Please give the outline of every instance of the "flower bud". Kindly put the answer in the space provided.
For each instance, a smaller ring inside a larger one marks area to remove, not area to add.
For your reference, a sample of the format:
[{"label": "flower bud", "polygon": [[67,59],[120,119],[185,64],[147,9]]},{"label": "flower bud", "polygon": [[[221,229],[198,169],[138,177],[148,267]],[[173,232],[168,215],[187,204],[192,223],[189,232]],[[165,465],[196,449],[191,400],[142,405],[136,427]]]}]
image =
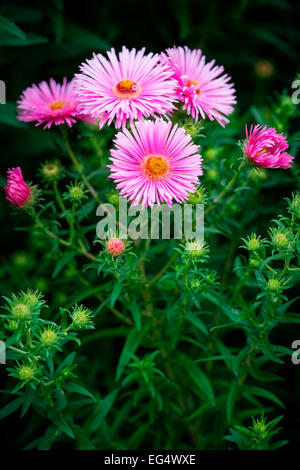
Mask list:
[{"label": "flower bud", "polygon": [[208,180],[212,181],[216,181],[216,180],[218,177],[218,172],[215,168],[211,168],[206,171],[206,176]]},{"label": "flower bud", "polygon": [[107,201],[112,205],[114,206],[118,206],[119,204],[119,193],[115,190],[111,190],[110,192],[106,194]]},{"label": "flower bud", "polygon": [[291,199],[289,206],[290,206],[290,210],[299,220],[300,218],[300,194],[298,193],[292,195],[292,201]]},{"label": "flower bud", "polygon": [[275,249],[280,250],[282,250],[288,248],[289,244],[289,240],[287,235],[282,231],[279,229],[274,231],[273,232],[271,238],[271,242]]},{"label": "flower bud", "polygon": [[19,365],[16,369],[16,375],[19,380],[25,381],[27,382],[33,380],[35,376],[36,370],[35,366],[23,364],[21,365]]},{"label": "flower bud", "polygon": [[279,292],[282,290],[283,286],[281,279],[277,277],[273,278],[272,278],[267,281],[267,287],[270,291],[275,292]]},{"label": "flower bud", "polygon": [[7,184],[4,188],[6,195],[6,199],[15,207],[21,208],[25,208],[29,206],[31,201],[31,196],[32,196],[30,187],[26,183],[23,178],[22,172],[20,167],[8,169],[7,174]]},{"label": "flower bud", "polygon": [[77,304],[73,309],[72,314],[71,312],[72,327],[76,329],[89,329],[94,328],[92,318],[92,314],[91,310],[87,309],[82,305],[77,306]]},{"label": "flower bud", "polygon": [[77,184],[72,184],[69,186],[67,186],[68,192],[64,193],[64,199],[66,199],[70,201],[75,205],[80,205],[84,199],[87,199],[86,192],[86,191],[83,184],[81,183],[75,183]]},{"label": "flower bud", "polygon": [[110,239],[109,239],[106,246],[107,246],[107,250],[112,256],[116,257],[124,253],[125,249],[125,242],[118,238],[112,238]]},{"label": "flower bud", "polygon": [[217,156],[219,152],[218,153],[218,149],[214,148],[209,148],[208,150],[207,148],[206,154],[206,158],[209,160],[214,160]]},{"label": "flower bud", "polygon": [[266,425],[266,419],[262,417],[260,420],[258,417],[256,421],[253,417],[252,428],[252,430],[253,434],[252,439],[256,441],[264,441],[268,436],[268,429]]},{"label": "flower bud", "polygon": [[57,332],[55,328],[51,327],[45,327],[41,333],[40,338],[41,345],[47,348],[50,348],[54,346],[57,342],[59,338],[58,332]]},{"label": "flower bud", "polygon": [[206,243],[201,241],[197,239],[195,239],[195,240],[187,242],[185,246],[186,254],[188,257],[194,260],[201,261],[203,262],[207,259],[209,251],[209,248]]},{"label": "flower bud", "polygon": [[21,303],[16,303],[12,306],[11,311],[12,316],[16,321],[20,321],[22,322],[31,319],[32,313],[31,315],[31,310],[28,304],[23,303],[19,302]]},{"label": "flower bud", "polygon": [[203,280],[202,280],[198,278],[194,278],[190,283],[190,287],[192,291],[199,291],[203,285]]},{"label": "flower bud", "polygon": [[251,252],[258,251],[261,247],[261,241],[260,236],[258,236],[254,233],[250,235],[252,236],[248,236],[247,239],[243,239],[243,240],[245,243],[245,248],[249,250]]},{"label": "flower bud", "polygon": [[54,160],[52,161],[48,161],[42,165],[40,169],[40,173],[45,182],[51,182],[51,183],[59,181],[59,179],[61,179],[63,175],[63,170],[61,164],[58,160]]},{"label": "flower bud", "polygon": [[205,204],[205,203],[207,200],[207,195],[204,186],[200,186],[195,192],[191,193],[189,193],[188,202],[192,204]]},{"label": "flower bud", "polygon": [[194,119],[188,118],[184,120],[183,128],[184,126],[186,133],[190,135],[193,138],[201,136],[201,133],[204,128],[202,121],[196,122]]}]

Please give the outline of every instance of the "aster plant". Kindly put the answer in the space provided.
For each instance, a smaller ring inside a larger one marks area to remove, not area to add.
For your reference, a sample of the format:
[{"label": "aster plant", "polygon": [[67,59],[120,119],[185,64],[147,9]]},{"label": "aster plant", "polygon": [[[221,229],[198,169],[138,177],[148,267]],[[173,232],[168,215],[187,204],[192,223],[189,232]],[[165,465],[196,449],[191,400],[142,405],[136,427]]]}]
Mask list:
[{"label": "aster plant", "polygon": [[[34,179],[35,189],[23,179],[21,154],[17,168],[9,169],[3,193],[10,206],[22,209],[23,231],[27,232],[27,251],[17,251],[12,259],[1,268],[2,279],[11,279],[10,294],[4,297],[1,315],[0,339],[6,344],[5,395],[0,413],[0,419],[30,413],[41,416],[36,425],[40,432],[28,431],[20,441],[22,447],[44,449],[57,446],[80,449],[275,449],[286,445],[284,408],[288,399],[281,379],[291,361],[292,349],[280,339],[283,328],[300,324],[296,308],[299,282],[300,234],[299,174],[296,155],[298,135],[293,126],[299,116],[299,110],[287,102],[283,92],[266,114],[256,112],[251,117],[263,116],[263,123],[251,123],[248,114],[233,113],[238,94],[228,73],[200,50],[176,46],[158,54],[125,47],[119,52],[95,53],[84,61],[70,81],[49,79],[26,89],[18,101],[17,122],[43,126],[43,133],[54,135],[55,153],[41,157]],[[165,204],[171,208],[178,203],[183,210],[188,203],[194,215],[198,204],[204,204],[205,240],[172,237],[168,240],[146,238],[130,240],[123,238],[119,207],[121,197],[126,197],[131,210],[140,204],[143,210]],[[96,239],[97,207],[102,203],[117,216],[117,230],[102,240]],[[291,190],[273,211],[271,187],[280,188],[284,181]],[[287,105],[290,111],[283,124],[277,125]]]}]

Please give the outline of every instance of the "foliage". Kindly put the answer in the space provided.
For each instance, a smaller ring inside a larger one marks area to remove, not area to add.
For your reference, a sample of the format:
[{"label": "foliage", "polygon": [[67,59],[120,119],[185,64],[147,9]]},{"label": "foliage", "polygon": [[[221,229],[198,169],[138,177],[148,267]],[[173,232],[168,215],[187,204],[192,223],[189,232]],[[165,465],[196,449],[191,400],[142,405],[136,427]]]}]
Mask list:
[{"label": "foliage", "polygon": [[[118,194],[108,176],[108,160],[115,130],[82,123],[61,133],[59,128],[43,131],[15,120],[15,101],[23,88],[52,74],[57,78],[75,72],[80,61],[94,49],[102,51],[124,40],[119,10],[113,21],[104,22],[113,7],[92,5],[98,16],[103,16],[102,30],[98,31],[92,19],[69,16],[68,2],[54,1],[43,7],[35,7],[33,2],[6,2],[0,13],[0,44],[5,47],[0,61],[10,67],[20,57],[21,69],[8,92],[10,103],[0,106],[1,130],[7,150],[4,159],[6,166],[22,165],[24,178],[39,186],[39,201],[32,209],[15,211],[3,202],[5,250],[0,268],[1,288],[4,298],[0,319],[0,337],[7,347],[7,366],[0,365],[2,392],[0,416],[3,426],[23,426],[27,431],[18,437],[17,446],[22,448],[133,449],[276,449],[286,444],[286,437],[293,443],[293,430],[276,427],[294,392],[283,382],[292,359],[290,345],[296,337],[295,327],[300,323],[297,292],[300,278],[300,176],[297,155],[299,144],[299,106],[292,104],[289,88],[297,72],[297,23],[284,30],[279,20],[265,28],[246,14],[253,12],[248,2],[237,2],[238,8],[225,6],[233,22],[234,37],[221,49],[223,29],[219,26],[225,2],[203,3],[207,25],[201,29],[201,47],[214,51],[219,63],[230,64],[242,101],[225,129],[207,120],[197,124],[183,116],[176,117],[201,147],[204,163],[201,185],[190,198],[190,203],[205,203],[205,244],[187,251],[186,240],[138,240],[126,244],[126,250],[118,257],[111,256],[105,243],[96,239],[96,207],[103,202],[118,206]],[[296,164],[289,170],[265,170],[243,165],[241,146],[246,122],[256,122],[274,127],[287,136]],[[193,17],[193,2],[178,0],[167,4],[174,26],[169,30],[157,14],[157,42],[149,34],[147,46],[162,49],[178,40],[199,47],[199,25]],[[290,68],[277,75],[264,78],[255,75],[261,45],[274,51],[272,66],[284,52]],[[289,1],[255,3],[271,3],[275,16],[291,8]],[[139,25],[130,38],[138,44],[143,35]],[[238,71],[248,61],[251,65],[252,83],[244,71]],[[274,95],[270,83],[285,89]],[[279,430],[284,439],[273,440]],[[30,66],[29,56],[34,56],[34,65]]]}]

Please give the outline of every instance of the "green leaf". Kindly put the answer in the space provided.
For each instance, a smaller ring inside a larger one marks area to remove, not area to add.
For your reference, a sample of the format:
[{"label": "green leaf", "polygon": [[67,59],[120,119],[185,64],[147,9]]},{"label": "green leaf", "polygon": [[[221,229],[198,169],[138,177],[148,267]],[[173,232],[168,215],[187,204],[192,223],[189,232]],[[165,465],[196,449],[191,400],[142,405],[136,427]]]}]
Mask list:
[{"label": "green leaf", "polygon": [[185,316],[185,317],[188,321],[201,331],[202,331],[203,334],[207,335],[209,334],[207,328],[204,323],[200,320],[198,316],[192,313],[190,313]]},{"label": "green leaf", "polygon": [[68,436],[73,439],[75,439],[74,433],[73,432],[66,420],[62,414],[59,414],[51,417],[53,422],[57,425],[58,428],[62,431]]},{"label": "green leaf", "polygon": [[12,22],[4,17],[0,15],[0,31],[1,31],[7,32],[14,36],[23,40],[26,40],[26,34],[18,27]]},{"label": "green leaf", "polygon": [[117,382],[119,380],[126,365],[129,363],[130,359],[135,352],[139,346],[141,342],[143,336],[142,332],[140,332],[134,328],[130,332],[125,342],[125,344],[120,356],[119,362],[117,367],[116,378]]},{"label": "green leaf", "polygon": [[92,415],[91,420],[91,421],[88,426],[89,430],[93,432],[97,430],[101,425],[103,421],[103,420],[108,413],[112,406],[114,401],[115,400],[118,393],[118,389],[116,389],[113,391],[103,399],[99,400],[95,410]]},{"label": "green leaf", "polygon": [[69,41],[67,42],[78,44],[85,47],[89,49],[95,50],[99,49],[102,50],[106,50],[110,48],[110,44],[105,40],[104,40],[94,33],[82,27],[77,26],[68,24],[66,25],[65,38]]},{"label": "green leaf", "polygon": [[234,407],[238,397],[238,393],[239,389],[238,382],[233,382],[233,383],[230,388],[227,399],[226,406],[226,410],[227,420],[229,424],[232,422],[232,417],[234,409]]},{"label": "green leaf", "polygon": [[136,298],[133,298],[130,304],[131,313],[132,313],[135,324],[136,327],[138,331],[141,331],[141,313],[136,301]]},{"label": "green leaf", "polygon": [[114,283],[114,285],[110,299],[110,306],[111,308],[114,307],[116,301],[120,294],[122,290],[123,285],[121,281],[119,280]]},{"label": "green leaf", "polygon": [[35,394],[35,389],[31,388],[27,388],[27,389],[24,395],[24,401],[22,409],[21,416],[22,417],[24,416],[30,407],[34,398]]},{"label": "green leaf", "polygon": [[52,279],[54,279],[61,271],[66,264],[74,257],[76,253],[67,251],[61,258],[57,264],[56,265],[54,270],[52,274]]},{"label": "green leaf", "polygon": [[186,373],[189,375],[196,385],[200,393],[205,395],[205,396],[214,407],[215,403],[215,398],[213,389],[209,380],[203,371],[188,357],[181,353],[175,358],[183,367]]},{"label": "green leaf", "polygon": [[54,377],[58,377],[64,368],[72,364],[76,356],[76,352],[72,352],[67,356],[59,366],[56,371],[54,375],[56,376]]},{"label": "green leaf", "polygon": [[74,383],[69,383],[65,385],[64,384],[64,389],[67,391],[84,395],[90,398],[95,402],[96,400],[94,396],[87,390],[83,387],[78,384]]},{"label": "green leaf", "polygon": [[22,396],[20,397],[19,397],[9,403],[0,410],[0,419],[2,419],[11,414],[15,411],[22,405],[23,401],[23,396]]},{"label": "green leaf", "polygon": [[252,386],[248,386],[244,388],[244,392],[248,393],[251,395],[259,396],[267,399],[275,403],[284,408],[285,408],[285,406],[282,402],[276,395],[269,391],[265,389],[258,387]]},{"label": "green leaf", "polygon": [[47,450],[50,448],[53,441],[55,437],[59,432],[56,430],[54,426],[50,425],[42,437],[40,441],[38,446],[38,450]]},{"label": "green leaf", "polygon": [[0,107],[0,123],[15,127],[26,127],[26,124],[20,121],[16,118],[16,104],[14,103],[7,103],[5,104],[1,104]]},{"label": "green leaf", "polygon": [[0,45],[3,46],[29,46],[39,44],[47,43],[48,39],[37,34],[31,33],[27,33],[26,38],[27,39],[22,39],[18,37],[12,35],[8,36],[5,32],[0,31]]}]

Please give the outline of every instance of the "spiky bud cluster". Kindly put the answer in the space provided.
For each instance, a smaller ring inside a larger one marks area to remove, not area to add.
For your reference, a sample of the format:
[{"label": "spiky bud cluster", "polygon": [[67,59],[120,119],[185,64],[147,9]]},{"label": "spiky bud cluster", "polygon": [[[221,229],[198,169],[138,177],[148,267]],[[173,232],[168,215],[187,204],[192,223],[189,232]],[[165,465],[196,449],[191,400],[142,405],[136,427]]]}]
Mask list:
[{"label": "spiky bud cluster", "polygon": [[205,189],[204,186],[200,186],[195,192],[191,193],[189,193],[188,202],[192,204],[205,204],[207,200],[207,194]]},{"label": "spiky bud cluster", "polygon": [[92,319],[92,311],[86,308],[82,305],[77,306],[77,304],[73,309],[71,314],[72,326],[75,329],[89,329],[94,328],[94,325]]},{"label": "spiky bud cluster", "polygon": [[40,169],[40,173],[44,181],[53,183],[59,181],[63,176],[63,169],[59,160],[54,160],[52,161],[48,161],[42,165]]}]

